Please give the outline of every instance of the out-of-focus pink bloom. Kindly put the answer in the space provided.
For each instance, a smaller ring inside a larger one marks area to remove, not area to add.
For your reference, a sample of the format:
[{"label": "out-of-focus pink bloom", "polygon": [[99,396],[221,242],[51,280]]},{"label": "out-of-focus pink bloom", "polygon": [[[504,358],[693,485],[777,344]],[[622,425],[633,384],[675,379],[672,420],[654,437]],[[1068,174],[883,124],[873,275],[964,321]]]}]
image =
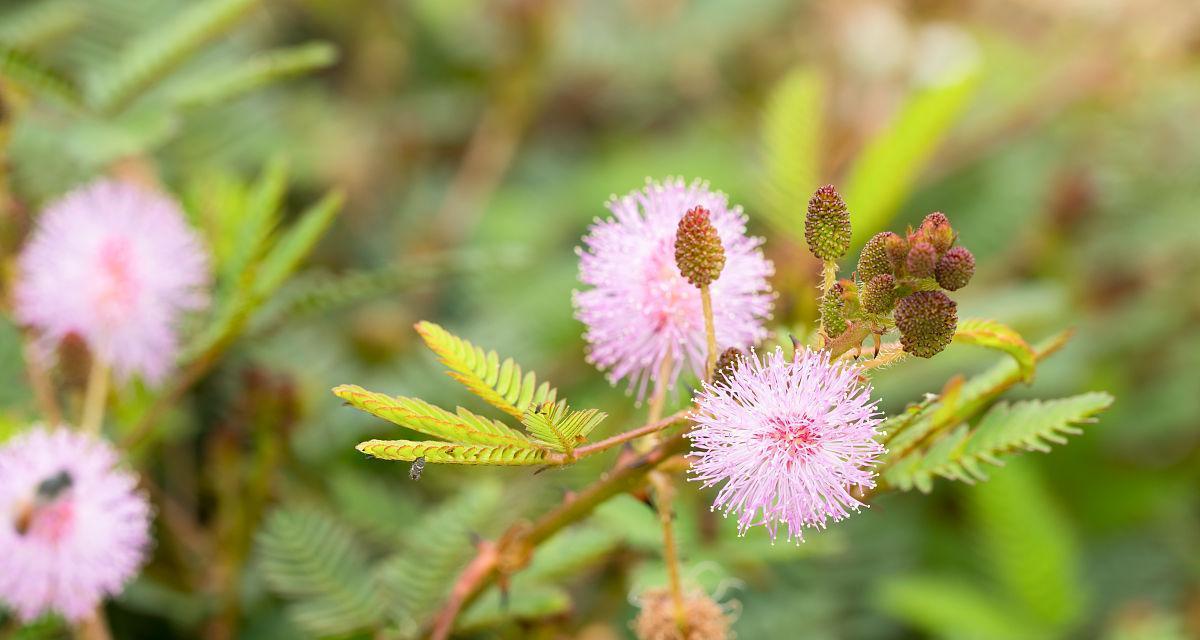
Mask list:
[{"label": "out-of-focus pink bloom", "polygon": [[[614,218],[595,221],[579,249],[581,281],[591,288],[574,294],[577,317],[585,324],[589,361],[606,372],[611,382],[627,379],[643,398],[650,381],[672,385],[685,366],[700,377],[705,367],[706,341],[699,289],[685,281],[675,263],[674,243],[679,221],[688,210],[698,206],[709,210],[727,259],[718,279],[710,285],[718,346],[746,348],[765,337],[764,321],[770,316],[773,300],[768,280],[774,268],[761,252],[762,239],[746,236],[746,218],[740,206],[730,206],[724,193],[710,191],[706,182],[669,178],[663,183],[648,182],[645,188],[611,200],[607,205]],[[673,364],[668,380],[658,381],[659,370],[669,353]]]},{"label": "out-of-focus pink bloom", "polygon": [[67,430],[36,427],[0,445],[0,601],[26,622],[52,611],[73,622],[90,614],[106,596],[119,593],[127,581],[141,569],[149,541],[150,508],[145,496],[138,491],[134,474],[116,468],[117,455],[111,445],[97,437]]},{"label": "out-of-focus pink bloom", "polygon": [[871,386],[858,383],[857,367],[830,361],[827,351],[800,350],[789,360],[780,348],[764,358],[755,355],[742,359],[734,372],[716,385],[707,385],[697,396],[696,426],[689,434],[699,458],[692,466],[693,479],[709,486],[724,482],[712,507],[737,514],[741,534],[751,526],[764,525],[774,541],[781,523],[787,527],[787,538],[803,540],[803,527],[824,528],[828,519],[841,520],[864,505],[851,494],[852,487],[874,487],[872,466],[885,449],[876,439],[882,416],[871,399]]},{"label": "out-of-focus pink bloom", "polygon": [[188,226],[179,207],[172,200],[124,182],[101,181],[74,191],[47,207],[19,259],[19,273],[15,288],[15,317],[34,328],[40,333],[39,346],[48,354],[66,336],[77,333],[94,353],[105,359],[122,379],[136,373],[155,383],[169,371],[178,350],[176,328],[182,312],[203,307],[207,300],[205,286],[209,279],[209,261],[198,235]]}]

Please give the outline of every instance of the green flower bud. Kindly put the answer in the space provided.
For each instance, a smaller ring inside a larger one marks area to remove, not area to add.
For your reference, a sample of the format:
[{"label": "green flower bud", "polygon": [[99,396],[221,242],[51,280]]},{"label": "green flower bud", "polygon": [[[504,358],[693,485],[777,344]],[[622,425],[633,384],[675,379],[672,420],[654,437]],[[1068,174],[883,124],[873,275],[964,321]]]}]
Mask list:
[{"label": "green flower bud", "polygon": [[973,275],[975,268],[975,261],[971,252],[964,247],[959,246],[950,249],[938,262],[935,269],[935,276],[939,285],[946,290],[955,291],[967,285]]},{"label": "green flower bud", "polygon": [[820,305],[821,325],[827,337],[834,338],[845,332],[848,326],[844,313],[844,289],[841,283],[835,283],[825,294]]},{"label": "green flower bud", "polygon": [[925,240],[931,244],[939,255],[943,254],[954,244],[955,234],[946,215],[941,212],[935,212],[926,216],[922,222],[918,233],[923,236]]},{"label": "green flower bud", "polygon": [[863,248],[857,266],[857,275],[862,282],[868,282],[877,275],[885,273],[892,273],[893,269],[886,250],[889,236],[896,235],[890,232],[882,232],[872,237]]},{"label": "green flower bud", "polygon": [[878,274],[864,286],[861,300],[863,308],[870,313],[880,314],[889,312],[895,303],[894,289],[895,285],[895,278],[890,274]]},{"label": "green flower bud", "polygon": [[728,384],[729,380],[740,365],[740,361],[744,356],[741,350],[731,347],[721,353],[716,362],[714,372],[712,383],[713,385],[722,384]]},{"label": "green flower bud", "polygon": [[695,207],[684,214],[678,225],[675,247],[675,260],[679,271],[688,282],[698,287],[708,286],[719,277],[725,263],[725,253],[717,231],[709,219],[709,211],[702,207]]},{"label": "green flower bud", "polygon": [[908,275],[919,278],[932,277],[938,259],[937,252],[932,244],[922,241],[918,241],[913,243],[906,258],[906,268]]},{"label": "green flower bud", "polygon": [[908,242],[902,237],[895,233],[887,232],[884,242],[885,250],[892,268],[894,274],[902,273],[909,250]]},{"label": "green flower bud", "polygon": [[894,318],[901,335],[901,342],[906,352],[919,357],[929,358],[943,350],[952,340],[957,324],[957,304],[941,291],[919,291],[901,299],[895,308]]},{"label": "green flower bud", "polygon": [[844,201],[833,185],[827,185],[818,189],[809,201],[805,223],[805,237],[812,254],[825,261],[835,260],[845,255],[849,248],[851,237],[850,216]]}]

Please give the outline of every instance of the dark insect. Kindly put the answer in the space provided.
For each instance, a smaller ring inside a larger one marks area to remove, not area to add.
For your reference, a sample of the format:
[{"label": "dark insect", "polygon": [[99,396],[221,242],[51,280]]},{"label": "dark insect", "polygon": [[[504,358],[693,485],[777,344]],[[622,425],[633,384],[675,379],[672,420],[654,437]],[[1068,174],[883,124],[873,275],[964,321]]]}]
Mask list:
[{"label": "dark insect", "polygon": [[46,506],[53,502],[72,486],[73,481],[70,475],[65,469],[44,480],[37,486],[33,500],[27,502],[21,506],[16,515],[14,527],[19,536],[27,533],[32,525],[34,516],[39,508]]},{"label": "dark insect", "polygon": [[420,456],[415,458],[411,466],[409,474],[411,480],[416,481],[420,479],[425,466],[425,456]]}]

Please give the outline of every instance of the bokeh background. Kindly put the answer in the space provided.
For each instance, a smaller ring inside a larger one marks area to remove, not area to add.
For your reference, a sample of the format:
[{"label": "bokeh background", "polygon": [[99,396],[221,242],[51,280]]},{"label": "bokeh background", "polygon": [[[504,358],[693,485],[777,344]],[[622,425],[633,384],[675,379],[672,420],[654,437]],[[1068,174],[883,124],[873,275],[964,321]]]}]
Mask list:
[{"label": "bokeh background", "polygon": [[[42,204],[96,174],[112,173],[159,184],[178,195],[221,257],[229,255],[256,196],[277,194],[282,228],[327,191],[340,190],[346,202],[299,272],[274,295],[244,309],[238,330],[204,342],[215,320],[196,319],[201,367],[187,367],[190,384],[164,404],[161,389],[123,389],[110,425],[115,438],[132,437],[131,462],[144,473],[158,512],[154,558],[145,572],[107,611],[117,638],[405,637],[420,629],[471,552],[471,535],[495,536],[515,520],[538,513],[612,462],[608,459],[548,473],[437,467],[412,483],[407,466],[364,459],[352,446],[366,437],[394,437],[396,428],[340,405],[328,389],[341,383],[473,407],[422,346],[411,325],[425,318],[520,361],[556,383],[576,404],[609,410],[607,430],[638,422],[641,408],[583,361],[582,327],[572,316],[577,243],[610,194],[639,189],[647,177],[702,177],[743,205],[778,269],[776,329],[805,336],[815,315],[812,290],[819,269],[802,241],[802,207],[815,186],[833,181],[850,201],[857,241],[944,210],[980,264],[974,282],[957,296],[963,316],[995,317],[1035,341],[1070,326],[1077,334],[1014,398],[1109,390],[1118,400],[1099,422],[1049,455],[1025,454],[974,487],[939,479],[932,494],[884,494],[864,513],[796,546],[770,543],[760,530],[740,540],[706,509],[709,497],[685,488],[678,504],[686,576],[731,609],[738,638],[1200,638],[1200,4],[1187,0],[868,1],[556,0],[8,0],[0,10],[0,142],[4,147],[0,239],[4,273]],[[664,582],[654,513],[627,496],[606,505],[515,586],[507,609],[492,592],[462,619],[462,633],[486,637],[629,638],[636,593]],[[931,362],[907,362],[876,376],[876,391],[891,411],[940,389],[950,375],[983,370],[997,355],[957,345]],[[36,418],[22,363],[20,331],[0,320],[0,432],[11,432]],[[22,630],[4,626],[11,637],[61,637],[53,621]],[[224,273],[214,301],[225,310],[237,276]],[[61,382],[80,385],[65,353]],[[156,406],[148,433],[138,421]]]}]

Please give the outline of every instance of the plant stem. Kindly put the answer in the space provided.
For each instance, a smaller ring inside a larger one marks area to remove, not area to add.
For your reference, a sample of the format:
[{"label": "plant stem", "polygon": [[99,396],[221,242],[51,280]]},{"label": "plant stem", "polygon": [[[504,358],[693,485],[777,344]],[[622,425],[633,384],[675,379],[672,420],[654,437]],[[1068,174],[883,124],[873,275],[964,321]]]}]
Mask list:
[{"label": "plant stem", "polygon": [[635,439],[661,431],[683,421],[689,416],[691,411],[687,409],[675,413],[665,418],[646,424],[642,426],[575,449],[575,459],[598,453]]},{"label": "plant stem", "polygon": [[667,388],[667,381],[670,376],[670,371],[673,364],[672,354],[669,350],[664,357],[660,365],[655,382],[655,387],[653,395],[649,404],[647,421],[651,423],[658,421],[661,416],[664,407]]},{"label": "plant stem", "polygon": [[630,490],[643,482],[648,474],[675,455],[686,451],[689,442],[682,433],[670,437],[648,452],[619,467],[607,472],[591,485],[576,495],[566,497],[559,505],[527,527],[517,525],[501,538],[494,552],[479,553],[457,580],[452,590],[453,596],[436,616],[432,636],[436,640],[448,638],[458,613],[496,580],[500,557],[514,557],[519,561],[511,566],[523,566],[531,557],[536,547],[567,526],[583,518],[599,505],[616,495]]},{"label": "plant stem", "polygon": [[673,506],[674,490],[670,476],[661,471],[655,471],[649,475],[655,490],[656,498],[655,502],[663,532],[664,550],[664,561],[667,567],[669,587],[673,604],[676,624],[681,637],[687,638],[687,622],[679,566],[680,565],[673,528]]},{"label": "plant stem", "polygon": [[98,434],[101,428],[108,393],[109,369],[107,361],[101,356],[97,354],[93,354],[91,366],[86,388],[83,410],[80,420],[79,427],[85,434]]},{"label": "plant stem", "polygon": [[830,358],[834,359],[850,350],[861,345],[862,341],[871,333],[870,328],[867,324],[860,322],[852,322],[845,332],[829,341],[826,347],[830,352]]},{"label": "plant stem", "polygon": [[107,621],[103,611],[102,605],[98,605],[94,612],[90,615],[82,619],[74,628],[74,637],[78,640],[111,640],[111,633],[108,627]]},{"label": "plant stem", "polygon": [[36,403],[44,418],[50,425],[58,425],[62,423],[62,413],[55,396],[49,374],[41,357],[36,351],[31,342],[26,342],[24,350],[27,373]]},{"label": "plant stem", "polygon": [[716,339],[710,287],[706,285],[700,288],[707,343],[706,380],[712,379],[718,355],[718,348]]}]

